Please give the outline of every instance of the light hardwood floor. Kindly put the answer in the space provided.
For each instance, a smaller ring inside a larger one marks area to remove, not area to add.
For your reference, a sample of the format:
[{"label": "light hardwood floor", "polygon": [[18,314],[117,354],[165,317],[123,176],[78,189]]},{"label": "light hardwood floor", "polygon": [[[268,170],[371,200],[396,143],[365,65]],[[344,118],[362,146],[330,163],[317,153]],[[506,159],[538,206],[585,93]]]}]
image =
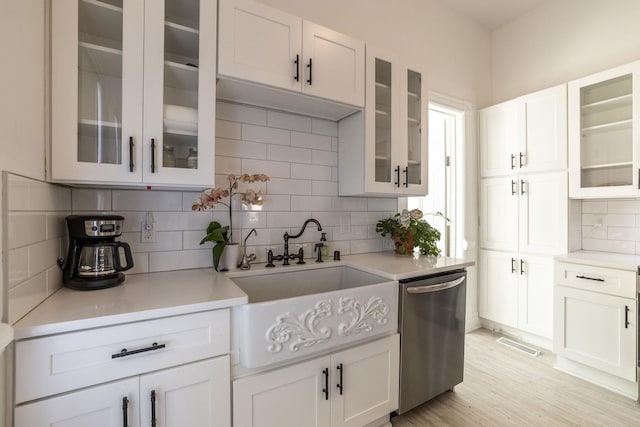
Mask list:
[{"label": "light hardwood floor", "polygon": [[392,418],[392,427],[423,426],[517,426],[521,427],[538,426],[640,426],[640,406],[634,401],[554,369],[553,365],[554,357],[549,351],[536,358],[495,342],[499,336],[487,330],[481,329],[467,334],[466,340],[464,381],[451,392],[447,392],[405,414]]}]

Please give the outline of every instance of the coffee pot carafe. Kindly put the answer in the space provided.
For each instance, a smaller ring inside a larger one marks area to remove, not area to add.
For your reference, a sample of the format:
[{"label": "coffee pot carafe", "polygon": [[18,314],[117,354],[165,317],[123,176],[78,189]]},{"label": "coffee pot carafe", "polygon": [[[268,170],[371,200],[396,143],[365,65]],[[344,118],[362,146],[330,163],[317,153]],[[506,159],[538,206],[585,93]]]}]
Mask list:
[{"label": "coffee pot carafe", "polygon": [[[58,261],[63,270],[63,284],[71,289],[86,290],[102,289],[118,285],[126,279],[123,272],[133,267],[133,260],[129,245],[125,242],[118,242],[114,239],[122,234],[124,217],[115,215],[105,215],[87,216],[71,215],[66,218],[69,234],[69,251],[66,259]],[[120,254],[124,254],[124,264]]]}]

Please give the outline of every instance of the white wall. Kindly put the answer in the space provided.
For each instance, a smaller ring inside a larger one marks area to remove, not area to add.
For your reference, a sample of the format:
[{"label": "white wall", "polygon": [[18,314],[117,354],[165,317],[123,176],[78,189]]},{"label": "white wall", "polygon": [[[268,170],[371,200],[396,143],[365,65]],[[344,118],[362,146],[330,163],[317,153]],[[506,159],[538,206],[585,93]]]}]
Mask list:
[{"label": "white wall", "polygon": [[494,31],[492,35],[492,57],[493,103],[499,102],[575,79],[605,69],[640,59],[640,0],[549,0],[540,7]]},{"label": "white wall", "polygon": [[359,39],[383,49],[399,52],[406,60],[426,71],[429,90],[481,105],[487,105],[491,99],[490,56],[490,33],[476,23],[445,8],[436,0],[405,0],[399,1],[377,0],[260,0],[261,2]]}]

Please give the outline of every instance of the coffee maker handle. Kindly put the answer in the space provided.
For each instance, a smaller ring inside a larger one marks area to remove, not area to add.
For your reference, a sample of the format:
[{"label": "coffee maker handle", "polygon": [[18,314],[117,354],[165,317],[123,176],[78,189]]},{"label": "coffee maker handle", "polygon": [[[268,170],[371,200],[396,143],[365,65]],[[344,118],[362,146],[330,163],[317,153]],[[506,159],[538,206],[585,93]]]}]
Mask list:
[{"label": "coffee maker handle", "polygon": [[[133,259],[130,247],[128,243],[124,242],[115,242],[116,250],[117,254],[116,261],[116,271],[124,271],[128,270],[134,266]],[[120,258],[120,252],[116,249],[122,247],[124,250],[126,261],[126,266],[123,267]]]}]

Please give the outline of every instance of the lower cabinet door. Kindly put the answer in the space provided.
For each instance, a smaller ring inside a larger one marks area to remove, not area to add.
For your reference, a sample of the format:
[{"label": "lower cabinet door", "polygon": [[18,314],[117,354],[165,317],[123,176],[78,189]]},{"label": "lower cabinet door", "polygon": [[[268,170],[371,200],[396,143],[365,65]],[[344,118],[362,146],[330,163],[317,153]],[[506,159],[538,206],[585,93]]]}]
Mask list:
[{"label": "lower cabinet door", "polygon": [[479,257],[479,296],[479,313],[482,318],[516,328],[518,324],[518,288],[519,260],[513,254],[487,250],[480,250]]},{"label": "lower cabinet door", "polygon": [[330,382],[330,357],[327,356],[260,374],[238,379],[233,384],[233,427],[321,427],[330,425],[330,393],[335,393]]},{"label": "lower cabinet door", "polygon": [[635,300],[556,285],[554,301],[554,352],[558,355],[631,381],[636,381],[636,319],[638,319]]},{"label": "lower cabinet door", "polygon": [[47,427],[51,426],[62,427],[121,427],[126,425],[137,426],[139,421],[138,377],[132,378],[90,388],[16,407],[15,412],[15,427]]},{"label": "lower cabinet door", "polygon": [[518,264],[518,296],[519,300],[518,313],[518,329],[549,339],[553,339],[553,258],[549,256],[540,256],[522,255]]},{"label": "lower cabinet door", "polygon": [[[231,426],[230,417],[230,365],[229,356],[225,355],[220,357],[147,374],[140,377],[140,398],[141,426],[172,427],[227,427]],[[155,418],[155,425],[151,422]]]},{"label": "lower cabinet door", "polygon": [[331,427],[359,427],[367,424],[392,412],[398,408],[399,384],[399,335],[395,334],[386,338],[343,351],[332,355],[332,382],[330,386],[332,397],[331,418]]}]

